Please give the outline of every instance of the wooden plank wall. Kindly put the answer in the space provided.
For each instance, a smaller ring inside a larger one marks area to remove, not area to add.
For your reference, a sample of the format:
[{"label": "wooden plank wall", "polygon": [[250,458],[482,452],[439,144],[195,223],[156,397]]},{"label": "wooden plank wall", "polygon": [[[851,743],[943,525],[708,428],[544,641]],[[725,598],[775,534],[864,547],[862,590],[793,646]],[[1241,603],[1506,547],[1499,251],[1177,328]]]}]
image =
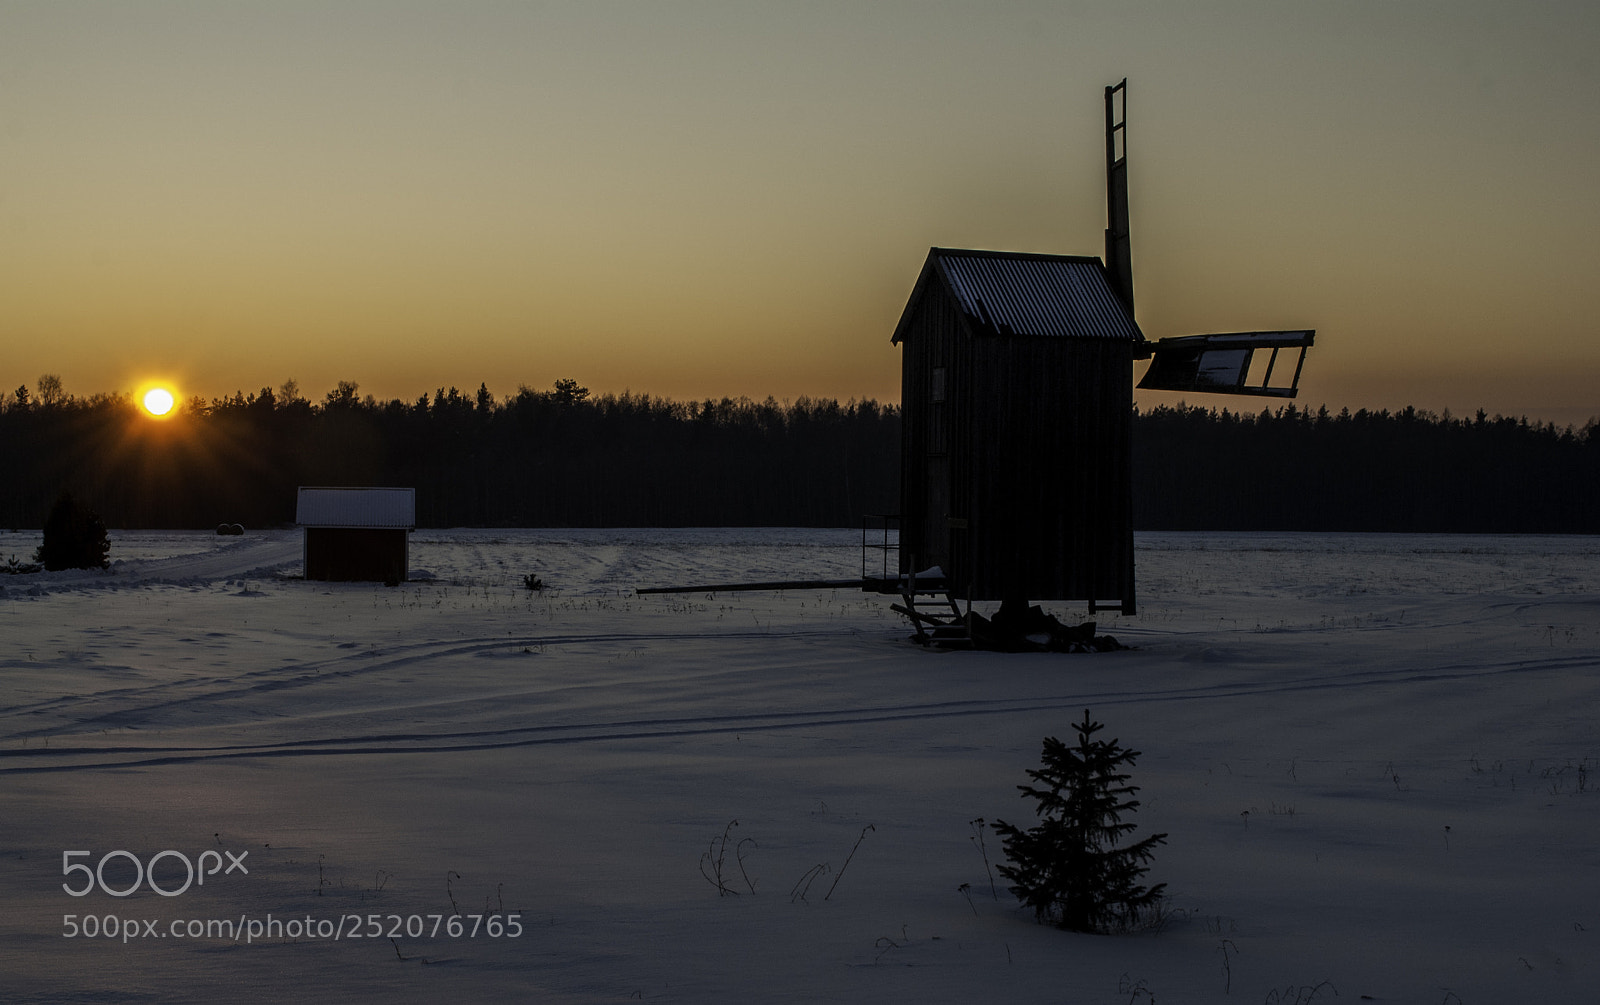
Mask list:
[{"label": "wooden plank wall", "polygon": [[[1131,498],[1132,359],[1130,343],[1114,339],[977,335],[940,286],[921,299],[902,343],[902,419],[901,573],[938,564],[949,574],[957,596],[982,601],[1002,600],[1013,595],[1035,601],[1120,601],[1130,612],[1134,601]],[[945,366],[946,401],[941,412],[931,399],[932,369]],[[947,423],[944,453],[930,452],[935,421]]]},{"label": "wooden plank wall", "polygon": [[1041,337],[975,338],[972,375],[973,412],[972,533],[976,563],[972,572],[974,599],[1003,599],[1011,593],[1032,600],[1092,600],[1132,602],[1131,441],[1131,347],[1121,340]]},{"label": "wooden plank wall", "polygon": [[309,580],[342,581],[403,582],[407,579],[407,531],[398,529],[339,528],[306,528],[304,577]]}]

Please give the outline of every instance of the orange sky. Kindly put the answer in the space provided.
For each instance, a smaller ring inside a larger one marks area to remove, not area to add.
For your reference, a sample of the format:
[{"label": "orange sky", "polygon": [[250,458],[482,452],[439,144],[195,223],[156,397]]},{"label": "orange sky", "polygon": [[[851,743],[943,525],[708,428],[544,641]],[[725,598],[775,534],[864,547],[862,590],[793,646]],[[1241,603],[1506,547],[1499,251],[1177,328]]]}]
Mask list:
[{"label": "orange sky", "polygon": [[[59,373],[71,393],[128,390],[157,375],[206,398],[294,380],[314,399],[344,378],[381,397],[412,397],[443,384],[506,393],[571,375],[595,390],[683,396],[898,396],[898,356],[887,340],[930,245],[1099,255],[1104,224],[1102,86],[1129,76],[1132,239],[1140,322],[1149,337],[1258,328],[1318,328],[1300,399],[1308,405],[1477,409],[1575,422],[1600,414],[1600,189],[1592,180],[1600,155],[1600,12],[1580,4],[1260,3],[465,3],[6,3],[0,19],[0,387]],[[1206,403],[1257,408],[1260,401],[1210,397]]]}]

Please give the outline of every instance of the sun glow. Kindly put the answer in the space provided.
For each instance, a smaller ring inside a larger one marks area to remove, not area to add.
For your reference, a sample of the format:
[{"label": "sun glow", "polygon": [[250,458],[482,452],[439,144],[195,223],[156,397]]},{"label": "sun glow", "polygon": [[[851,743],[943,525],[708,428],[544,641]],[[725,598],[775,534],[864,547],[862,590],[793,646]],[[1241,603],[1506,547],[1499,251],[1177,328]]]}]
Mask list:
[{"label": "sun glow", "polygon": [[173,408],[175,401],[173,394],[166,388],[156,387],[145,392],[142,398],[143,407],[152,415],[157,417],[166,416]]}]

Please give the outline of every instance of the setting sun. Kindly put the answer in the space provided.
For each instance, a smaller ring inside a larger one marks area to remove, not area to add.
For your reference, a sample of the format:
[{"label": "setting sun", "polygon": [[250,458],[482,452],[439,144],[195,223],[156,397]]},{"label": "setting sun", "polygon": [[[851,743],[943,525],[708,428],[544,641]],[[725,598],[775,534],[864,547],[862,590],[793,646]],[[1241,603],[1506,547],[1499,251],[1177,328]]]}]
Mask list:
[{"label": "setting sun", "polygon": [[168,389],[158,387],[150,390],[145,393],[142,399],[143,406],[152,416],[164,416],[170,412],[174,404],[174,397]]}]

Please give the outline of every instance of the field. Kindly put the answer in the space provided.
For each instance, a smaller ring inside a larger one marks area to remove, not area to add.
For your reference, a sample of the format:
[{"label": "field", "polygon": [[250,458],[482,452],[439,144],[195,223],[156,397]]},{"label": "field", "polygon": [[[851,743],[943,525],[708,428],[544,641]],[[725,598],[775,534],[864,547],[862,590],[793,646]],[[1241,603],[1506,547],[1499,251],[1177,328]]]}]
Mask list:
[{"label": "field", "polygon": [[[1600,541],[1595,538],[1146,533],[1137,538],[1141,615],[1100,621],[1131,650],[1093,655],[945,653],[920,649],[885,599],[849,590],[640,596],[640,586],[858,574],[854,531],[767,530],[419,531],[412,542],[413,581],[395,588],[303,582],[297,534],[114,533],[111,572],[0,577],[0,997],[9,1002],[420,1001],[973,1001],[1115,1003],[1374,1001],[1431,1003],[1591,1002],[1600,992]],[[1140,757],[1140,833],[1168,832],[1148,879],[1168,883],[1170,917],[1162,930],[1112,938],[1038,927],[990,871],[1001,850],[974,820],[1032,821],[1017,792],[1048,734],[1066,738],[1086,707]],[[0,558],[31,553],[38,534],[0,534]]]}]

